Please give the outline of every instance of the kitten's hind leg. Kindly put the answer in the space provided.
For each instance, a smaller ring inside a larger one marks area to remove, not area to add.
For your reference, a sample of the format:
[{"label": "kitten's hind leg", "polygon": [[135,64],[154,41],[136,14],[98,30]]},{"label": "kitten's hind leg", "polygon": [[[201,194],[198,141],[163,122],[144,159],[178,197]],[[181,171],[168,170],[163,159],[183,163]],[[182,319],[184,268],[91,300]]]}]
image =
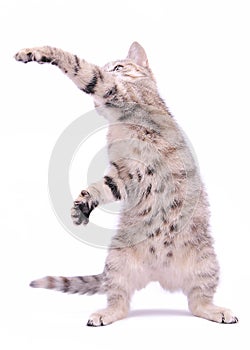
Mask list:
[{"label": "kitten's hind leg", "polygon": [[212,243],[209,239],[209,236],[204,236],[203,232],[203,239],[200,240],[198,247],[192,244],[188,244],[186,253],[189,254],[189,262],[186,275],[184,276],[182,289],[188,298],[189,309],[193,315],[220,323],[237,323],[238,319],[233,315],[232,311],[226,308],[217,306],[213,304],[213,298],[219,282],[219,267]]},{"label": "kitten's hind leg", "polygon": [[[94,313],[90,316],[86,326],[102,326],[110,324],[127,316],[129,310],[130,300],[131,295],[133,292],[132,287],[129,283],[129,278],[126,274],[127,270],[124,263],[123,270],[118,262],[112,258],[111,263],[108,256],[108,262],[106,262],[104,274],[105,274],[105,289],[107,292],[107,300],[108,304],[106,309],[100,310]],[[122,255],[121,260],[122,262]]]},{"label": "kitten's hind leg", "polygon": [[195,316],[207,319],[214,322],[221,323],[230,324],[238,322],[238,318],[234,316],[231,310],[226,308],[217,306],[213,304],[212,299],[206,295],[206,291],[199,287],[194,287],[188,296],[188,302],[191,313]]},{"label": "kitten's hind leg", "polygon": [[128,313],[129,309],[129,298],[124,291],[119,290],[121,291],[114,291],[108,295],[108,307],[105,309],[96,312],[91,315],[87,323],[87,326],[102,326],[110,324],[118,320],[126,317]]},{"label": "kitten's hind leg", "polygon": [[107,258],[104,271],[104,289],[106,290],[108,303],[107,308],[96,312],[91,315],[87,323],[88,326],[101,326],[110,324],[127,316],[129,309],[131,297],[134,291],[143,288],[148,283],[143,272],[138,263],[136,257],[135,248],[131,247],[127,247],[128,248],[111,249]]}]

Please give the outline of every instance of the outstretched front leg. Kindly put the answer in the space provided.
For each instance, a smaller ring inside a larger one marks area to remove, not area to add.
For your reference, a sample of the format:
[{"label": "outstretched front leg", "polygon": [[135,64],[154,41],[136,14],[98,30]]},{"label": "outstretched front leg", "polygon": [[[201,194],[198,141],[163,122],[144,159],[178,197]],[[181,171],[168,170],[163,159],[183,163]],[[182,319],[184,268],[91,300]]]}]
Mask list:
[{"label": "outstretched front leg", "polygon": [[105,72],[104,72],[97,66],[93,64],[89,63],[75,55],[64,51],[60,49],[47,46],[42,47],[34,48],[29,48],[21,50],[15,55],[15,59],[24,63],[35,61],[41,64],[50,63],[58,67],[76,84],[79,89],[88,94],[96,94],[102,96],[105,92],[102,87],[102,84],[98,84],[98,82],[103,80]]}]

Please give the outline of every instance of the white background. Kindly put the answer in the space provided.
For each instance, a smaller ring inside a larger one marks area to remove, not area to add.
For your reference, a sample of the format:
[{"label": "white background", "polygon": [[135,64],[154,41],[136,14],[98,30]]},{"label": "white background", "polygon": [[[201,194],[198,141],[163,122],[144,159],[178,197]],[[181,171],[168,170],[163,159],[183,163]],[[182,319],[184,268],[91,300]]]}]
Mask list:
[{"label": "white background", "polygon": [[[142,349],[146,347],[204,349],[219,348],[234,349],[249,344],[247,330],[249,326],[249,211],[249,119],[250,115],[249,98],[249,39],[250,27],[248,1],[215,0],[163,1],[155,0],[151,2],[121,1],[60,1],[2,0],[0,5],[1,65],[1,115],[0,139],[1,163],[1,202],[1,240],[0,245],[1,287],[0,310],[2,349],[125,349],[136,346]],[[61,132],[77,117],[93,108],[91,98],[83,94],[53,66],[16,63],[12,57],[20,48],[49,44],[75,53],[91,62],[102,65],[110,60],[125,57],[129,46],[135,39],[145,47],[161,93],[171,111],[191,140],[198,156],[201,170],[208,192],[211,204],[213,234],[216,242],[215,246],[221,265],[221,283],[215,298],[217,303],[232,308],[240,319],[238,325],[220,325],[190,316],[184,295],[168,294],[153,284],[134,295],[130,317],[110,326],[98,328],[85,327],[88,316],[94,310],[105,306],[105,296],[71,296],[43,290],[34,290],[28,287],[30,280],[45,275],[82,275],[102,272],[106,251],[82,244],[70,236],[58,222],[51,208],[47,188],[48,163],[52,149]]]}]

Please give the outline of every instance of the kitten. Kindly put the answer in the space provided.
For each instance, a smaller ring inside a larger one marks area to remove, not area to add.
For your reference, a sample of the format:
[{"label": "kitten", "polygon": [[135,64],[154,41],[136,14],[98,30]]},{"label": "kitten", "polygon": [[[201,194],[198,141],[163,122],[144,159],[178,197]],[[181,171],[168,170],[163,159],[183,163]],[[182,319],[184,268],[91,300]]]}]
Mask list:
[{"label": "kitten", "polygon": [[107,294],[108,305],[106,309],[93,313],[88,320],[87,326],[102,326],[126,317],[133,292],[144,287],[151,281],[158,281],[163,288],[170,291],[181,290],[187,296],[189,308],[193,315],[221,323],[236,323],[238,320],[230,310],[213,304],[213,298],[219,279],[219,269],[209,228],[209,214],[207,197],[195,162],[186,140],[158,93],[156,83],[148,64],[146,53],[138,43],[134,42],[130,47],[127,58],[109,63],[102,68],[78,58],[77,56],[49,46],[22,50],[15,55],[16,60],[26,63],[32,61],[51,64],[57,66],[84,92],[93,96],[95,107],[110,123],[108,138],[108,151],[110,163],[109,173],[101,180],[82,191],[74,203],[71,213],[73,221],[76,225],[87,225],[92,209],[109,202],[122,200],[123,205],[118,230],[111,243],[103,272],[98,275],[81,277],[47,277],[30,282],[32,287],[55,289],[62,292],[86,294],[103,293]]}]

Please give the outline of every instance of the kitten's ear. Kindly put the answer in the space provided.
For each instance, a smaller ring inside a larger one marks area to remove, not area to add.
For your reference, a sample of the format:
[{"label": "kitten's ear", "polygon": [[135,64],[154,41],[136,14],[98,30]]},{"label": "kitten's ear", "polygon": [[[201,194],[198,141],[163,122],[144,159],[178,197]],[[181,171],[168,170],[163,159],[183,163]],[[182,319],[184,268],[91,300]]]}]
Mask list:
[{"label": "kitten's ear", "polygon": [[132,60],[137,64],[146,68],[149,68],[148,61],[145,51],[141,45],[137,42],[133,42],[131,46],[130,47],[127,57],[127,58]]}]

